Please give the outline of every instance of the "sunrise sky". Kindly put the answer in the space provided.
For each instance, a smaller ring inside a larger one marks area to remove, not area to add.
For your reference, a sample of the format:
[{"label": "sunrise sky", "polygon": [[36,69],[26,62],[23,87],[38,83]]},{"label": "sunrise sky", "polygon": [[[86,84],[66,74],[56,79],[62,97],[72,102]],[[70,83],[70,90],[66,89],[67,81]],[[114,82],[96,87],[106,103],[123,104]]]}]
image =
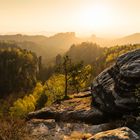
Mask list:
[{"label": "sunrise sky", "polygon": [[117,36],[121,35],[121,36],[138,32],[140,32],[140,0],[0,0],[0,34],[15,33],[13,32],[20,33],[26,33],[30,34],[41,33],[46,33],[46,35],[50,35],[59,32],[76,32],[80,36],[88,36],[92,34],[103,37],[107,36],[108,37]]}]

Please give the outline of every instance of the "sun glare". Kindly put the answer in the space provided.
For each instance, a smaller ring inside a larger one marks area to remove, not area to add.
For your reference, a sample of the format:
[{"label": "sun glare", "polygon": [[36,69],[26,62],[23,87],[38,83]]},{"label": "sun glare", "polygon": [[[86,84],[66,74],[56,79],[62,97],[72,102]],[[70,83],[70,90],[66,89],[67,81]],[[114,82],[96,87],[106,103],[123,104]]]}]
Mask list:
[{"label": "sun glare", "polygon": [[104,6],[105,5],[95,5],[93,6],[87,6],[87,9],[86,7],[83,11],[82,9],[81,16],[81,25],[85,27],[86,28],[97,28],[95,29],[99,28],[103,28],[108,26],[110,22],[111,18],[111,14],[109,8]]}]

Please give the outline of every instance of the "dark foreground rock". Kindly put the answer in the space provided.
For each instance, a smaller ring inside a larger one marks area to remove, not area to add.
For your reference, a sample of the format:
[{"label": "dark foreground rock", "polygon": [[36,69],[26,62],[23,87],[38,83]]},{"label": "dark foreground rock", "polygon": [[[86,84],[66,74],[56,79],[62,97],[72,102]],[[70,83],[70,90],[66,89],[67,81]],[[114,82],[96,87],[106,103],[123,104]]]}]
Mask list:
[{"label": "dark foreground rock", "polygon": [[111,67],[102,72],[94,81],[92,85],[92,95],[93,99],[92,100],[92,105],[97,108],[103,112],[110,114],[116,115],[119,114],[128,114],[133,112],[138,113],[140,108],[139,107],[140,103],[139,105],[138,99],[136,96],[136,92],[138,88],[139,86],[140,88],[140,49],[132,52],[130,52],[119,57],[114,65]]},{"label": "dark foreground rock", "polygon": [[[52,106],[43,108],[43,109],[33,112],[29,113],[27,117],[27,120],[36,119],[53,119],[58,122],[58,121],[69,122],[84,122],[88,123],[97,124],[104,123],[107,117],[104,116],[102,112],[97,109],[92,109],[90,108],[91,104],[91,95],[89,98],[89,92],[84,92],[86,93],[81,93],[77,98],[77,96],[71,99],[63,101],[62,102],[57,104],[53,104]],[[88,94],[88,98],[87,96]],[[80,99],[79,97],[80,95]]]},{"label": "dark foreground rock", "polygon": [[44,108],[44,109],[34,112],[32,112],[28,114],[28,118],[27,118],[28,120],[33,119],[54,119],[56,121],[73,122],[83,122],[95,124],[103,123],[104,122],[106,117],[105,118],[101,111],[95,109],[85,110],[75,110],[69,111],[71,110],[65,110],[59,111],[52,109],[48,108]]},{"label": "dark foreground rock", "polygon": [[92,137],[87,140],[138,140],[140,139],[138,135],[133,131],[130,129],[126,127],[124,127],[116,129],[103,132],[98,133]]}]

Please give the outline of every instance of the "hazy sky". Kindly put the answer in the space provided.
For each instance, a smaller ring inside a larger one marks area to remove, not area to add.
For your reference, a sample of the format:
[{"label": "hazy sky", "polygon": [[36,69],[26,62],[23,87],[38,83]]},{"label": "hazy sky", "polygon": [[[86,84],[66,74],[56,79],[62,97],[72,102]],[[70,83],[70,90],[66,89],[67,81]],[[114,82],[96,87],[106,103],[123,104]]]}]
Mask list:
[{"label": "hazy sky", "polygon": [[140,0],[0,0],[0,33],[5,33],[18,32],[31,33],[46,32],[50,34],[60,32],[69,32],[73,31],[80,35],[85,36],[95,34],[102,37],[105,36],[112,36],[125,35],[137,32],[140,32]]}]

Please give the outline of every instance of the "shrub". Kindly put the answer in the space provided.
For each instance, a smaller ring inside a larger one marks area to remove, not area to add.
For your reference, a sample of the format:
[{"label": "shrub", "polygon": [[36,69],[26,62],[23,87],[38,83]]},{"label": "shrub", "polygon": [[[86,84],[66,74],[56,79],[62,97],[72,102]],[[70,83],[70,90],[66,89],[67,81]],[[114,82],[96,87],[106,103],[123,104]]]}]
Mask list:
[{"label": "shrub", "polygon": [[22,100],[22,98],[20,98],[16,101],[14,102],[13,107],[10,107],[10,112],[11,116],[23,118],[25,118],[28,113],[34,111],[36,108],[36,103],[37,101],[40,97],[43,92],[44,87],[41,83],[37,83],[36,87],[34,88],[33,93],[28,95],[29,96],[25,96]]},{"label": "shrub", "polygon": [[45,83],[46,87],[46,94],[48,98],[48,100],[46,104],[46,105],[50,105],[57,100],[62,99],[64,96],[64,90],[65,84],[64,75],[60,74],[55,74],[57,75],[54,75]]},{"label": "shrub", "polygon": [[62,99],[64,95],[64,75],[60,75],[61,74],[57,75],[53,75],[43,86],[41,83],[37,83],[37,84],[32,93],[27,96],[23,97],[25,98],[20,98],[16,101],[14,103],[12,107],[10,107],[10,112],[11,116],[23,118],[25,118],[28,113],[38,109],[40,109],[46,105],[50,105],[54,102],[59,99]]}]

